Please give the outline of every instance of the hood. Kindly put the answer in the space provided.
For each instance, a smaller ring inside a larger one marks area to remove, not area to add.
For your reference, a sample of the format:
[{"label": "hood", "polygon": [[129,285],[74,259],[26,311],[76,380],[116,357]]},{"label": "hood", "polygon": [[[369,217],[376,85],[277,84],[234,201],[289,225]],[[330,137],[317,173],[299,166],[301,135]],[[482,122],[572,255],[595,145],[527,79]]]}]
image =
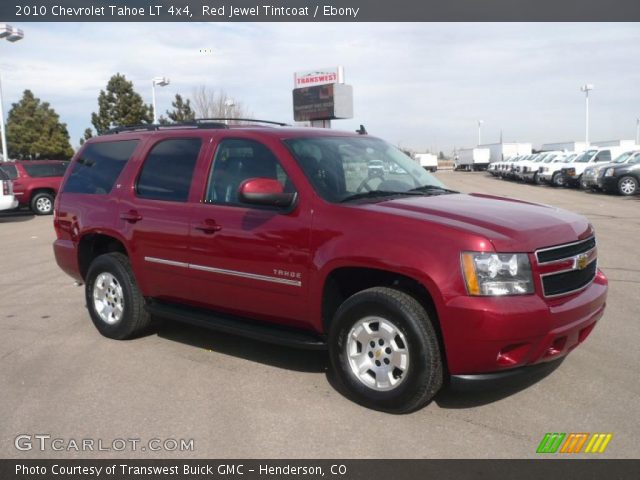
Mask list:
[{"label": "hood", "polygon": [[540,248],[571,242],[586,238],[592,234],[592,227],[585,217],[552,206],[530,203],[507,198],[480,194],[450,194],[444,195],[417,197],[404,197],[376,203],[361,204],[361,208],[391,215],[395,215],[442,224],[455,229],[477,234],[491,241],[498,252],[532,252]]}]

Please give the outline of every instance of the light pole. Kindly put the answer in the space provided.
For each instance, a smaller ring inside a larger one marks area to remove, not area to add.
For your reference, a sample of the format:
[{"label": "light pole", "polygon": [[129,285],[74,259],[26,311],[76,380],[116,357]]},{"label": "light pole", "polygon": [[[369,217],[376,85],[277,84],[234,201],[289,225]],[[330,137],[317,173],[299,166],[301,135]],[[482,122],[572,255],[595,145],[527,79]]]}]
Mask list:
[{"label": "light pole", "polygon": [[153,124],[157,124],[156,102],[155,89],[156,85],[163,87],[169,85],[170,81],[168,77],[157,76],[152,79],[152,100],[153,120]]},{"label": "light pole", "polygon": [[589,145],[589,92],[594,89],[594,84],[586,84],[582,86],[581,85],[580,90],[585,93],[585,142],[588,147]]},{"label": "light pole", "polygon": [[[24,38],[24,34],[22,30],[7,24],[0,24],[0,39],[5,39],[13,43]],[[2,98],[2,92],[1,77],[0,80],[0,132],[2,148],[2,155],[3,161],[8,161],[8,152],[6,138],[3,103]]]},{"label": "light pole", "polygon": [[636,145],[640,145],[640,118],[637,118],[636,121],[636,139],[635,143]]},{"label": "light pole", "polygon": [[484,122],[483,120],[479,120],[477,121],[478,129],[478,146],[481,145],[481,126],[482,126]]},{"label": "light pole", "polygon": [[227,99],[226,99],[224,104],[225,108],[224,113],[225,121],[228,125],[229,121],[228,119],[229,117],[229,110],[234,107],[235,107],[235,103],[233,99],[229,98]]}]

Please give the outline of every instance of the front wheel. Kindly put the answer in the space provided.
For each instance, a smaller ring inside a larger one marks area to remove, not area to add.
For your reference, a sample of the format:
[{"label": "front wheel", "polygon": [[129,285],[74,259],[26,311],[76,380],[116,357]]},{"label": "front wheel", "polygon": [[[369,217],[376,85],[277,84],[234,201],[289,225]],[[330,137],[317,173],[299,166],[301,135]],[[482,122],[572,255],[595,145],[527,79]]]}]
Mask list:
[{"label": "front wheel", "polygon": [[627,196],[634,195],[638,190],[638,180],[631,176],[623,176],[618,182],[618,192],[622,195]]},{"label": "front wheel", "polygon": [[137,285],[128,257],[121,253],[110,253],[97,256],[91,264],[86,277],[85,290],[86,303],[92,320],[97,329],[103,336],[114,339],[125,339],[137,336],[144,332],[151,325],[151,318],[145,308],[145,301]]},{"label": "front wheel", "polygon": [[551,183],[554,187],[555,186],[559,187],[564,186],[564,180],[563,176],[561,172],[555,172],[552,176]]},{"label": "front wheel", "polygon": [[415,298],[398,290],[385,287],[375,287],[356,293],[344,302],[335,314],[329,333],[329,345],[331,364],[337,379],[355,401],[367,407],[392,413],[405,413],[416,410],[429,402],[441,387],[443,380],[443,365],[437,335],[428,313]]}]

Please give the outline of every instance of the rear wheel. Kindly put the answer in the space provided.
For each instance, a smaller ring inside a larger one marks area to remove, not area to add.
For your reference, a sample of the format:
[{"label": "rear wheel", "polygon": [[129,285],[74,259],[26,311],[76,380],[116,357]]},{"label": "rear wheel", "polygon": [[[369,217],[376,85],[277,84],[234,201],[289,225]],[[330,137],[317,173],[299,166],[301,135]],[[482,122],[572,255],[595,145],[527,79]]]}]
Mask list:
[{"label": "rear wheel", "polygon": [[144,308],[145,302],[143,296],[139,290],[127,256],[121,253],[111,253],[97,256],[91,264],[86,277],[85,292],[86,302],[92,321],[100,333],[106,337],[114,339],[125,339],[137,336],[147,330],[151,323],[151,317]]},{"label": "rear wheel", "polygon": [[626,196],[633,195],[638,192],[638,180],[631,176],[623,176],[618,182],[618,192],[622,195]]},{"label": "rear wheel", "polygon": [[38,215],[49,215],[53,212],[53,208],[54,198],[52,194],[43,192],[35,194],[31,201],[30,207],[33,212]]},{"label": "rear wheel", "polygon": [[385,287],[375,287],[357,293],[345,301],[336,312],[329,334],[329,343],[331,363],[337,379],[355,401],[367,407],[393,413],[406,413],[417,409],[429,402],[440,388],[443,380],[443,366],[437,337],[429,315],[416,299],[401,291]]}]

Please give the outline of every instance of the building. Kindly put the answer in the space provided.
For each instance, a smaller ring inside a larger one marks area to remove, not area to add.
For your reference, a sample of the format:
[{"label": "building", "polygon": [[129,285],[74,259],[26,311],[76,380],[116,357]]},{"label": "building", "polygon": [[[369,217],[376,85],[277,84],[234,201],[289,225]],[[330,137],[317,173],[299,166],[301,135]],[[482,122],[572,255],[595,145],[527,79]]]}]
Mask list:
[{"label": "building", "polygon": [[[570,151],[581,152],[587,149],[589,146],[586,142],[580,141],[568,141],[566,142],[560,142],[543,144],[541,147],[541,151]],[[598,144],[594,143],[594,145],[600,145]]]}]

